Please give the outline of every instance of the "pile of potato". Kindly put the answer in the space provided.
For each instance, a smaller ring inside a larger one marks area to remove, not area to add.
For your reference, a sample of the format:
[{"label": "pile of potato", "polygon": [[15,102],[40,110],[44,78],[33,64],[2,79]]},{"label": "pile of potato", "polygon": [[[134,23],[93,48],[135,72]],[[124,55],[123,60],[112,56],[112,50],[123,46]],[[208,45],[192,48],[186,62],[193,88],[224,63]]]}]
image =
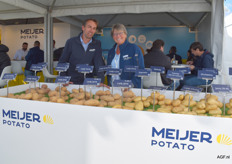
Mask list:
[{"label": "pile of potato", "polygon": [[[42,101],[60,103],[68,103],[78,105],[82,105],[102,107],[108,107],[124,109],[137,110],[144,111],[142,110],[153,111],[152,104],[161,106],[155,111],[159,112],[170,113],[186,114],[197,115],[204,115],[221,116],[223,104],[219,101],[217,96],[208,94],[205,99],[201,99],[199,102],[193,101],[193,96],[188,94],[179,96],[178,99],[172,100],[165,97],[165,95],[158,93],[160,92],[151,93],[151,95],[147,97],[136,96],[131,90],[123,92],[123,95],[117,94],[113,94],[108,90],[105,91],[101,90],[97,91],[94,96],[88,92],[84,92],[83,88],[76,89],[72,89],[72,92],[68,91],[66,87],[56,87],[55,90],[50,90],[46,84],[42,84],[41,88],[38,87],[34,89],[27,89],[24,94],[19,95],[9,94],[8,97],[13,98],[21,99]],[[228,115],[232,115],[232,98],[225,106],[230,109],[227,112]],[[190,106],[190,108],[187,107]]]}]

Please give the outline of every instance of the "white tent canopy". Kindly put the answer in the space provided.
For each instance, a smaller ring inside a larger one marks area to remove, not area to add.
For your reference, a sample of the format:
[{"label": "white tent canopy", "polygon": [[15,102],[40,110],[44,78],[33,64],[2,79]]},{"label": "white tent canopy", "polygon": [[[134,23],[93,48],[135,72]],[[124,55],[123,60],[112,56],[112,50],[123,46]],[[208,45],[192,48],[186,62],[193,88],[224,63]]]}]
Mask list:
[{"label": "white tent canopy", "polygon": [[[51,55],[52,49],[52,18],[57,18],[62,21],[69,23],[79,28],[81,28],[82,21],[87,18],[92,17],[96,18],[99,22],[99,27],[101,28],[113,26],[112,24],[120,22],[127,26],[185,26],[196,33],[196,40],[200,41],[216,55],[215,66],[219,69],[221,69],[223,37],[224,1],[222,0],[65,0],[0,0],[0,20],[31,18],[35,18],[44,17],[45,31],[46,31],[45,38],[45,48],[46,62],[52,63]],[[52,68],[50,64],[49,71]]]}]

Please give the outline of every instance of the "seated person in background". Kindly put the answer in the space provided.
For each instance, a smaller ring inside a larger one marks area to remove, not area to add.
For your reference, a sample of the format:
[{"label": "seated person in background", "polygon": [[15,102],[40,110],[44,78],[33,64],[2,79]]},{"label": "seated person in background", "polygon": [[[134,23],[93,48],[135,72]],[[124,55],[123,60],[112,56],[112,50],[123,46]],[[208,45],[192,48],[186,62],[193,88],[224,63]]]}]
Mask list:
[{"label": "seated person in background", "polygon": [[194,61],[194,56],[191,52],[191,50],[188,50],[187,53],[187,58],[188,56],[186,64],[188,64],[190,60],[191,61]]},{"label": "seated person in background", "polygon": [[9,50],[9,48],[3,44],[0,44],[0,77],[4,68],[11,65],[11,62],[9,57],[7,53]]},{"label": "seated person in background", "polygon": [[31,75],[32,77],[34,74],[34,72],[30,70],[31,65],[33,64],[37,64],[43,62],[44,62],[44,51],[40,49],[40,43],[39,41],[35,41],[34,43],[34,47],[30,49],[26,57],[25,58],[27,62],[26,61],[25,72],[25,76]]},{"label": "seated person in background", "polygon": [[17,50],[14,56],[13,60],[25,60],[25,57],[28,53],[28,49],[27,51],[28,47],[28,43],[26,42],[25,41],[22,45],[22,49]]},{"label": "seated person in background", "polygon": [[57,49],[53,52],[53,61],[59,61],[60,58],[63,52],[64,48],[65,47],[61,47]]},{"label": "seated person in background", "polygon": [[[185,76],[183,81],[181,81],[181,87],[184,85],[195,86],[204,85],[206,84],[206,80],[200,79],[197,77],[198,71],[198,70],[202,70],[202,68],[214,68],[214,63],[213,56],[215,56],[208,51],[203,49],[203,47],[201,43],[199,42],[193,42],[190,47],[191,53],[195,56],[195,60],[193,61],[189,61],[188,63],[190,66],[191,71],[191,75],[187,75]],[[210,83],[212,82],[210,79],[208,83]]]},{"label": "seated person in background", "polygon": [[177,60],[178,62],[178,64],[182,64],[182,57],[180,55],[176,54],[177,51],[175,46],[172,46],[169,51],[169,54],[166,55],[172,60],[170,61]]},{"label": "seated person in background", "polygon": [[124,25],[122,24],[114,24],[111,31],[111,36],[112,36],[116,44],[114,44],[113,48],[110,49],[108,53],[107,64],[112,66],[112,68],[118,68],[122,69],[122,74],[118,76],[119,75],[111,76],[113,77],[108,76],[108,85],[112,85],[112,79],[110,78],[116,79],[127,80],[131,80],[135,88],[140,88],[141,86],[141,78],[135,76],[135,73],[128,72],[124,72],[123,68],[127,65],[138,66],[140,70],[144,68],[144,62],[143,55],[140,48],[137,45],[129,43],[127,40],[127,31]]},{"label": "seated person in background", "polygon": [[[162,82],[165,86],[169,86],[169,89],[172,90],[174,89],[174,83],[171,79],[167,78],[166,79],[166,74],[168,70],[171,70],[171,63],[170,58],[163,53],[164,49],[164,42],[165,41],[157,39],[159,40],[154,41],[151,50],[148,54],[144,56],[145,67],[148,68],[150,68],[152,66],[160,66],[165,67],[165,69],[166,73],[162,74],[161,75],[160,73]],[[177,81],[175,87],[176,85],[176,89],[179,85],[179,81]]]}]

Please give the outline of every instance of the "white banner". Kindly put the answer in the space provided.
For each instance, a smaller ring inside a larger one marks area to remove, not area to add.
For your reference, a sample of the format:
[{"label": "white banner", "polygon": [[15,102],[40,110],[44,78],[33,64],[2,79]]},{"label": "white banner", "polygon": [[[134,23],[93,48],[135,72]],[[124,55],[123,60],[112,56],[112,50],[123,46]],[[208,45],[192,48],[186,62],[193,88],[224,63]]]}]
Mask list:
[{"label": "white banner", "polygon": [[84,106],[33,101],[5,98],[0,98],[0,154],[1,164],[40,164],[44,163],[59,164],[128,164],[144,164],[165,163],[186,163],[190,164],[201,163],[232,163],[232,133],[231,129],[232,119],[228,118],[222,118],[199,116],[160,113],[156,112],[137,111],[117,109]]}]

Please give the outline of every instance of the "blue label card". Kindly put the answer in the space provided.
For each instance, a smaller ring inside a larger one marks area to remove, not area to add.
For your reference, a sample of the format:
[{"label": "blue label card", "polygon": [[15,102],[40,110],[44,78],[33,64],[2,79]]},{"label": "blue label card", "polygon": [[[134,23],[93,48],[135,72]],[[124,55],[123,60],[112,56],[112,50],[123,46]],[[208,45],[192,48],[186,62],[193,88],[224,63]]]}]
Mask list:
[{"label": "blue label card", "polygon": [[107,73],[106,71],[107,75],[120,75],[122,71],[121,70],[121,69],[114,68],[111,68],[107,69]]},{"label": "blue label card", "polygon": [[79,65],[79,63],[76,67],[76,70],[77,68],[78,72],[83,73],[92,73],[93,71],[93,66],[91,66],[83,64]]},{"label": "blue label card", "polygon": [[212,84],[212,85],[213,92],[222,93],[226,93],[231,92],[231,90],[230,85],[215,84]]},{"label": "blue label card", "polygon": [[177,68],[174,70],[182,72],[185,74],[191,74],[191,71],[189,67],[184,67],[186,68]]},{"label": "blue label card", "polygon": [[174,79],[183,80],[184,76],[184,73],[179,71],[174,70],[176,71],[168,70],[166,77],[172,79],[176,80]]},{"label": "blue label card", "polygon": [[114,80],[113,86],[116,87],[127,88],[131,88],[132,86],[132,81],[130,80]]},{"label": "blue label card", "polygon": [[15,73],[6,73],[4,74],[2,79],[5,80],[14,80],[16,78],[17,74]]},{"label": "blue label card", "polygon": [[41,63],[39,63],[37,64],[42,66],[42,68],[45,68],[47,65],[47,63],[43,62]]},{"label": "blue label card", "polygon": [[67,71],[67,70],[69,67],[69,63],[58,63],[55,70],[61,72]]},{"label": "blue label card", "polygon": [[229,70],[229,75],[232,75],[232,67],[230,67]]},{"label": "blue label card", "polygon": [[212,72],[216,75],[218,75],[218,69],[214,68],[204,68],[201,70],[210,71]]},{"label": "blue label card", "polygon": [[203,79],[209,80],[213,80],[216,76],[217,75],[213,72],[212,71],[198,70],[198,78]]},{"label": "blue label card", "polygon": [[111,65],[106,65],[104,66],[100,66],[98,70],[98,72],[102,72],[107,71],[107,69],[111,68]]},{"label": "blue label card", "polygon": [[136,76],[141,77],[145,77],[150,75],[151,71],[150,69],[137,69],[135,75]]},{"label": "blue label card", "polygon": [[199,88],[197,87],[184,85],[181,89],[181,91],[185,91],[196,92],[202,92],[203,88]]},{"label": "blue label card", "polygon": [[38,64],[32,64],[30,68],[30,70],[37,71],[41,71],[43,69],[42,65]]},{"label": "blue label card", "polygon": [[125,72],[136,72],[136,71],[138,68],[138,66],[126,65],[125,64],[124,71]]},{"label": "blue label card", "polygon": [[101,79],[99,78],[85,78],[83,85],[88,85],[95,86],[100,85]]},{"label": "blue label card", "polygon": [[165,67],[157,66],[152,66],[150,67],[152,72],[154,72],[165,73]]},{"label": "blue label card", "polygon": [[156,90],[167,90],[168,86],[167,87],[165,86],[150,86],[149,89]]},{"label": "blue label card", "polygon": [[40,76],[26,76],[25,80],[23,81],[30,82],[35,82],[39,80],[40,78]]},{"label": "blue label card", "polygon": [[58,76],[55,81],[55,83],[57,83],[64,84],[69,82],[71,78],[71,76]]}]

